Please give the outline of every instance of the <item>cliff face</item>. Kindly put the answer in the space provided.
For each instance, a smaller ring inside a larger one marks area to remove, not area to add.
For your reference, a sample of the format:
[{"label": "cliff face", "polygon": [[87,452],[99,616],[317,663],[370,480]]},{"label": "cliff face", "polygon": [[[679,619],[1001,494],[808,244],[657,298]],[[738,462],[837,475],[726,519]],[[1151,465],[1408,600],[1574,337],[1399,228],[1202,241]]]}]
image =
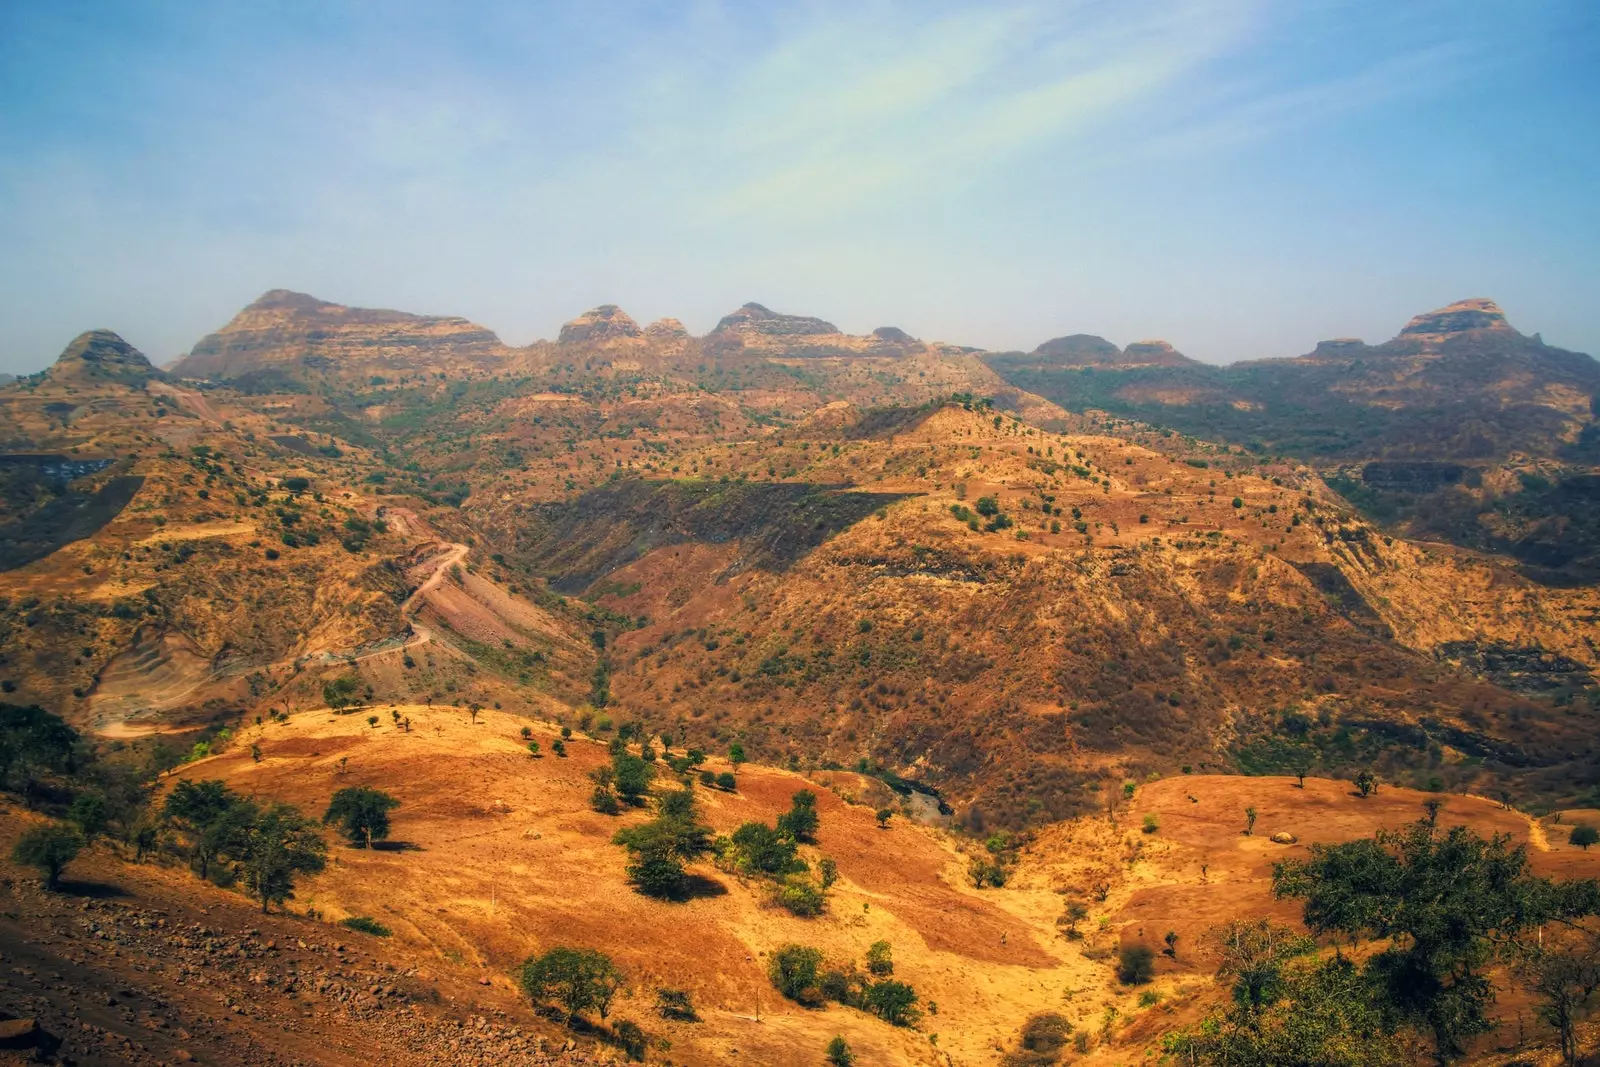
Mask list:
[{"label": "cliff face", "polygon": [[175,376],[223,381],[294,379],[320,375],[340,377],[427,371],[489,370],[503,363],[508,351],[493,332],[459,317],[415,315],[397,311],[348,307],[286,290],[272,290],[240,312],[223,329],[202,339],[173,369]]}]

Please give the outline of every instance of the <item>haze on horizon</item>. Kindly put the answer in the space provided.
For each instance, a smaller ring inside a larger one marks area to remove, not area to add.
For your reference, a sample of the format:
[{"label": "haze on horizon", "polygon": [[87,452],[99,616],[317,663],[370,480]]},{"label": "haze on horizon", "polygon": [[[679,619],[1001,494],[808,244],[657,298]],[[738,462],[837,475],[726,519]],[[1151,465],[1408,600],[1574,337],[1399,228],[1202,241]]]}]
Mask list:
[{"label": "haze on horizon", "polygon": [[829,319],[852,333],[891,323],[922,337],[1003,350],[1074,332],[1099,333],[1120,344],[1156,336],[1205,361],[1297,355],[1332,335],[1387,339],[1413,314],[1471,295],[1497,298],[1516,327],[1564,347],[1600,354],[1600,8],[1586,0],[1421,0],[1399,6],[1374,0],[1139,0],[1132,2],[629,3],[436,5],[290,2],[252,6],[11,0],[0,14],[0,372],[39,370],[84,328],[111,328],[163,363],[270,288],[292,288],[342,303],[467,316],[515,344],[549,336],[585,308],[612,301],[642,321],[671,314],[699,334],[745,300]]}]

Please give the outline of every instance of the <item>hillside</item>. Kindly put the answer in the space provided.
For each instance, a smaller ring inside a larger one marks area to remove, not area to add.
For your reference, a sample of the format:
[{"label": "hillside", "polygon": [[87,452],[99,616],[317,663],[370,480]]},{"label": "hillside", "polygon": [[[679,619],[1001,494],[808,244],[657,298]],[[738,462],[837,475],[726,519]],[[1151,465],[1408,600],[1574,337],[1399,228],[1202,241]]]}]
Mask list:
[{"label": "hillside", "polygon": [[[1038,398],[980,395],[999,380],[977,358],[888,329],[852,339],[825,321],[746,304],[703,339],[602,306],[571,322],[558,341],[507,351],[461,375],[456,320],[359,311],[279,291],[239,315],[235,341],[196,346],[231,376],[291,363],[310,345],[323,368],[391,358],[389,340],[409,331],[408,360],[445,360],[380,382],[341,372],[290,388],[145,378],[73,379],[63,370],[0,392],[18,447],[11,464],[15,564],[1,575],[4,666],[16,693],[104,731],[189,726],[318,701],[324,685],[347,676],[378,698],[544,710],[593,702],[715,748],[736,739],[774,763],[882,767],[940,792],[964,824],[1033,825],[1095,807],[1107,781],[1179,767],[1352,774],[1365,765],[1414,784],[1509,786],[1528,798],[1577,803],[1598,785],[1593,587],[1542,587],[1490,555],[1400,540],[1355,512],[1311,467],[1094,411],[1072,416]],[[1419,320],[1394,344],[1437,362],[1462,337],[1521,337],[1482,307]],[[1184,362],[1152,342],[1121,349],[1081,336],[1040,347],[1039,359]]]},{"label": "hillside", "polygon": [[1186,361],[1139,363],[1097,338],[1062,338],[1029,354],[1003,353],[983,357],[1006,381],[1077,411],[1097,409],[1311,463],[1370,518],[1418,539],[1441,540],[1516,558],[1530,576],[1550,583],[1593,582],[1600,554],[1594,479],[1600,421],[1600,363],[1517,332],[1494,301],[1473,298],[1414,317],[1393,340],[1374,346],[1352,338],[1327,341],[1305,356],[1212,366]]},{"label": "hillside", "polygon": [[[1270,897],[1271,864],[1307,855],[1311,843],[1347,841],[1414,820],[1432,795],[1388,786],[1366,799],[1333,781],[1179,775],[1147,783],[1110,819],[1101,811],[1053,825],[1007,851],[1005,887],[974,889],[967,872],[974,857],[991,858],[981,841],[920,825],[902,812],[880,829],[872,810],[891,795],[880,783],[846,772],[793,773],[749,764],[738,769],[736,792],[696,789],[702,815],[721,834],[750,819],[772,821],[802,787],[815,791],[820,825],[807,859],[832,858],[839,872],[819,918],[795,918],[772,905],[765,882],[704,862],[691,900],[654,901],[631,890],[613,831],[646,817],[637,811],[609,817],[589,809],[589,772],[607,760],[603,742],[574,737],[558,757],[554,721],[405,704],[340,715],[317,709],[242,729],[226,750],[183,767],[181,780],[222,779],[238,793],[287,801],[314,815],[341,787],[380,787],[398,799],[388,846],[371,851],[335,844],[326,872],[301,882],[285,911],[265,917],[234,893],[196,880],[173,855],[136,865],[104,845],[72,866],[65,897],[36,891],[26,877],[8,881],[6,923],[26,965],[3,975],[3,996],[26,995],[45,1030],[64,1037],[78,1062],[158,1062],[176,1049],[228,1063],[347,1062],[376,1047],[392,1062],[587,1063],[597,1051],[580,1029],[576,1049],[552,1062],[533,1050],[567,1045],[567,1030],[529,1011],[510,974],[526,956],[560,943],[599,948],[614,958],[626,980],[609,1018],[638,1021],[667,1062],[814,1063],[831,1037],[843,1036],[863,1063],[998,1063],[1030,1016],[1055,1011],[1086,1036],[1072,1063],[1121,1064],[1158,1050],[1163,1034],[1195,1020],[1224,995],[1202,935],[1214,923],[1246,913],[1294,922],[1294,908]],[[807,1009],[777,996],[766,974],[772,952],[787,942],[817,947],[830,962],[858,961],[874,941],[890,943],[895,978],[913,986],[926,1011],[915,1028],[900,1028],[841,1004]],[[1439,824],[1512,835],[1541,874],[1575,879],[1600,874],[1600,854],[1565,846],[1557,829],[1475,796],[1446,796]],[[1513,984],[1495,1008],[1507,1027],[1478,1050],[1491,1063],[1495,1047],[1548,1063],[1548,1037],[1510,1024],[1529,1002]],[[1169,929],[1178,935],[1173,958],[1160,957],[1152,982],[1131,986],[1115,978],[1118,945],[1160,943]],[[698,1019],[672,1022],[654,1013],[658,987],[686,991]],[[391,932],[381,938],[332,925],[349,916],[371,916]],[[11,809],[0,816],[4,844],[39,818]],[[1252,836],[1240,834],[1246,806],[1260,813]],[[523,727],[545,750],[530,760]]]}]

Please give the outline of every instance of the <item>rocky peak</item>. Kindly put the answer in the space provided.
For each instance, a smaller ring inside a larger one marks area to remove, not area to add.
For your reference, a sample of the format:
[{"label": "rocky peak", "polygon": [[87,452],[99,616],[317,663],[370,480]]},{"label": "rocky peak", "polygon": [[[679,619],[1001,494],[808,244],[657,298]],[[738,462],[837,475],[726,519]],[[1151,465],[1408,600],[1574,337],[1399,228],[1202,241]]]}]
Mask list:
[{"label": "rocky peak", "polygon": [[688,331],[682,322],[676,318],[666,317],[655,321],[645,328],[644,332],[647,337],[657,340],[682,339],[688,337]]},{"label": "rocky peak", "polygon": [[306,294],[284,289],[274,289],[268,291],[247,307],[246,311],[288,310],[293,311],[314,311],[338,306]]},{"label": "rocky peak", "polygon": [[912,343],[915,339],[905,331],[897,327],[889,326],[877,327],[872,332],[872,336],[880,341],[897,344]]},{"label": "rocky peak", "polygon": [[720,320],[714,332],[756,333],[774,336],[836,334],[840,331],[833,324],[814,317],[788,315],[774,312],[760,304],[751,302]]},{"label": "rocky peak", "polygon": [[1445,307],[1416,316],[1409,321],[1400,333],[1400,337],[1426,340],[1443,338],[1450,335],[1476,330],[1499,330],[1513,332],[1502,309],[1492,300],[1485,298],[1473,298],[1455,302]]},{"label": "rocky peak", "polygon": [[604,304],[588,311],[563,326],[557,339],[562,343],[600,342],[624,338],[636,338],[643,334],[636,322],[616,305]]},{"label": "rocky peak", "polygon": [[160,373],[142,353],[112,331],[97,329],[80,334],[63,351],[50,372],[53,379],[68,378],[92,382],[113,381],[131,385],[161,377]]}]

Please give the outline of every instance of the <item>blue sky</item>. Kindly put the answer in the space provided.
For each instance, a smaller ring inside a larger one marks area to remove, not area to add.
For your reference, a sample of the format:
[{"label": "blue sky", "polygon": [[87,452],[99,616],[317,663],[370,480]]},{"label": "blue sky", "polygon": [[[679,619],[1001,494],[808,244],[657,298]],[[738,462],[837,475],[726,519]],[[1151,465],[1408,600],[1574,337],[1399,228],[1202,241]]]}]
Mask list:
[{"label": "blue sky", "polygon": [[173,358],[267,288],[290,287],[344,303],[464,315],[524,344],[598,302],[617,302],[641,320],[672,314],[700,333],[745,300],[827,318],[856,333],[893,323],[919,336],[993,348],[1026,347],[1068,332],[1098,332],[1120,343],[1157,336],[1206,361],[1298,354],[1329,336],[1391,337],[1410,315],[1468,295],[1500,299],[1517,327],[1564,346],[1600,354],[1600,4],[1587,0],[1115,0],[1053,3],[851,2],[300,3],[201,4],[8,0],[0,6],[0,370],[37,370],[83,328],[115,328],[159,362]]}]

